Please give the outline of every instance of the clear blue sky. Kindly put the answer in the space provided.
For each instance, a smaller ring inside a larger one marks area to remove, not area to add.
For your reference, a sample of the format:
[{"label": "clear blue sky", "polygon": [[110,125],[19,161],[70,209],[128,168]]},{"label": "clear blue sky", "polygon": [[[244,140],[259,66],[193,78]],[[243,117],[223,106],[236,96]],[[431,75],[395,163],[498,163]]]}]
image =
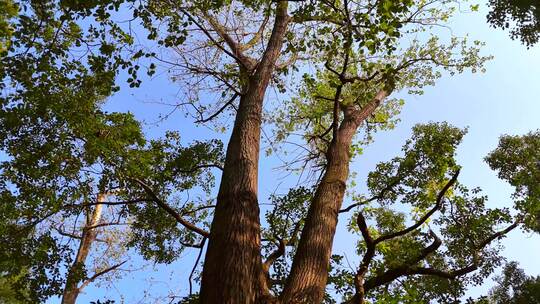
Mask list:
[{"label": "clear blue sky", "polygon": [[[500,134],[521,134],[540,128],[540,47],[528,49],[516,41],[511,41],[506,32],[489,28],[485,21],[486,7],[481,7],[480,13],[462,14],[450,24],[454,34],[462,36],[468,33],[472,40],[477,39],[487,43],[483,53],[494,55],[494,59],[487,64],[487,72],[483,74],[463,74],[452,77],[446,76],[437,82],[436,87],[428,88],[423,96],[401,96],[407,101],[404,110],[400,116],[401,121],[394,130],[377,134],[374,143],[365,149],[365,153],[354,162],[353,168],[358,174],[357,181],[361,190],[366,175],[377,162],[387,160],[399,153],[401,146],[411,133],[411,127],[417,123],[432,121],[446,121],[460,127],[469,126],[469,132],[459,149],[458,158],[462,167],[461,182],[470,187],[480,186],[488,196],[492,207],[511,206],[510,194],[512,190],[507,184],[499,180],[483,161],[486,154],[496,147]],[[188,287],[187,277],[193,263],[193,252],[186,254],[186,258],[170,265],[147,265],[145,269],[128,273],[110,289],[88,286],[78,300],[81,304],[93,300],[107,298],[116,300],[120,303],[120,294],[124,295],[125,303],[152,303],[149,298],[142,301],[145,289],[155,296],[167,294],[168,289],[185,294]],[[168,80],[167,74],[163,74],[150,81],[146,81],[139,89],[131,90],[124,86],[120,92],[111,98],[107,106],[108,110],[124,111],[128,109],[138,117],[149,123],[156,121],[160,113],[167,113],[169,108],[147,102],[174,102],[177,98],[180,88]],[[509,259],[518,261],[528,274],[540,274],[540,237],[527,235],[515,230],[503,242],[505,249],[503,255]],[[151,136],[158,136],[168,129],[178,129],[187,143],[193,139],[210,138],[216,134],[205,128],[196,128],[179,110],[159,125],[146,125],[146,132]],[[280,174],[273,169],[280,163],[274,158],[266,159],[262,152],[260,171],[260,201],[264,202],[278,185]],[[342,218],[334,246],[336,253],[351,253],[352,239],[343,229],[346,218]],[[486,293],[492,283],[488,281],[484,285],[472,288],[469,294],[475,296]],[[132,268],[137,268],[138,261],[134,260]],[[286,192],[285,188],[281,185],[280,192]],[[224,133],[223,140],[229,136]],[[58,303],[55,299],[49,303]]]}]

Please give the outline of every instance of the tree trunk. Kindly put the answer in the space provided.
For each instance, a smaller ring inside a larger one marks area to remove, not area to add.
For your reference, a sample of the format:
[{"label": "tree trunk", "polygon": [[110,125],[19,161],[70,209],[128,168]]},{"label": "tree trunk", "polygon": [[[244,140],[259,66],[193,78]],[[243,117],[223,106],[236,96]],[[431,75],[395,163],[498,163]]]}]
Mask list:
[{"label": "tree trunk", "polygon": [[[81,279],[80,272],[83,269],[92,245],[96,238],[96,231],[92,227],[98,224],[101,219],[103,205],[98,203],[87,221],[83,230],[77,254],[74,262],[68,271],[66,283],[62,298],[62,304],[75,304],[80,291],[78,284]],[[98,194],[97,203],[105,201],[106,197],[104,194]]]},{"label": "tree trunk", "polygon": [[338,214],[342,204],[349,172],[350,150],[352,139],[356,133],[358,128],[377,108],[384,98],[389,94],[385,91],[381,91],[368,105],[359,110],[351,106],[347,107],[344,112],[344,118],[340,125],[337,134],[333,139],[327,153],[327,162],[326,170],[320,183],[317,188],[312,202],[309,209],[296,254],[293,260],[292,268],[281,297],[283,303],[321,303],[325,292],[333,241],[338,219]]},{"label": "tree trunk", "polygon": [[219,303],[230,304],[259,303],[269,296],[265,276],[262,269],[259,209],[257,197],[258,166],[263,99],[281,50],[289,19],[287,12],[287,1],[278,4],[273,30],[266,50],[254,73],[250,74],[248,83],[242,94],[232,133],[228,145],[224,167],[203,268],[200,298],[202,304],[215,304]]}]

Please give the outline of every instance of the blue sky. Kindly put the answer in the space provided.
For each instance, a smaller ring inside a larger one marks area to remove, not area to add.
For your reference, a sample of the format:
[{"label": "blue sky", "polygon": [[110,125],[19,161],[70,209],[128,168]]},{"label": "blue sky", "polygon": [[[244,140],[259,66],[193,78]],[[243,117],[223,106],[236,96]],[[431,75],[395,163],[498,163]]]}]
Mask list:
[{"label": "blue sky", "polygon": [[[460,181],[470,187],[480,186],[490,198],[489,207],[511,206],[511,187],[496,177],[483,160],[487,153],[496,147],[500,134],[523,134],[540,128],[540,46],[528,49],[517,41],[512,41],[506,32],[489,28],[485,21],[486,8],[482,7],[479,13],[460,14],[450,25],[454,34],[462,36],[468,33],[472,40],[477,39],[485,42],[484,55],[493,55],[494,59],[487,63],[486,74],[474,74],[466,73],[451,77],[447,75],[438,81],[435,87],[428,88],[423,96],[399,95],[407,101],[400,116],[401,121],[394,130],[377,133],[374,143],[366,148],[364,154],[353,163],[351,168],[358,173],[357,179],[360,189],[368,172],[372,170],[377,162],[388,160],[398,154],[402,145],[411,133],[411,127],[418,123],[433,121],[445,121],[460,127],[469,127],[469,131],[458,151],[458,159],[463,168]],[[168,75],[164,73],[145,83],[139,89],[131,90],[126,86],[109,100],[107,109],[113,111],[124,111],[128,109],[141,119],[148,123],[144,128],[151,137],[161,135],[164,130],[179,130],[186,144],[194,139],[211,138],[216,134],[204,127],[196,128],[188,118],[180,111],[175,112],[166,120],[156,125],[151,123],[158,120],[158,115],[169,112],[169,108],[148,102],[173,102],[178,99],[179,87],[168,80]],[[186,258],[169,265],[147,265],[145,269],[128,273],[110,289],[88,286],[79,299],[80,303],[106,298],[120,300],[119,294],[124,294],[125,303],[151,303],[149,299],[143,300],[145,289],[156,295],[172,290],[186,293],[188,284],[187,277],[192,266],[194,251],[185,253]],[[528,274],[540,274],[540,237],[515,231],[502,241],[505,248],[503,255],[510,260],[518,261]],[[260,201],[264,202],[272,191],[285,192],[287,183],[279,186],[281,174],[274,169],[280,163],[274,157],[266,158],[261,152],[260,181]],[[345,217],[341,220],[334,246],[336,253],[351,253],[352,239],[344,230]],[[493,282],[487,281],[484,285],[472,288],[468,294],[475,296],[486,293]],[[137,268],[138,260],[133,260],[133,268]],[[227,140],[228,134],[221,134],[222,139]],[[49,303],[58,303],[55,299]]]}]

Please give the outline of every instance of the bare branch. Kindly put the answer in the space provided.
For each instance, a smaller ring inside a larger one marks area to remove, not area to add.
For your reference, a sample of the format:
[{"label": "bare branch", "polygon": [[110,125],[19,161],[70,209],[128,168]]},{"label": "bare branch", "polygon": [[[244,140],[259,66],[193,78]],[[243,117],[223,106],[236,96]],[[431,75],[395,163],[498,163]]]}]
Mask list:
[{"label": "bare branch", "polygon": [[98,205],[112,205],[110,206],[119,205],[123,205],[137,203],[153,201],[153,199],[149,198],[138,198],[136,199],[129,200],[123,201],[115,201],[93,202],[89,202],[81,204],[68,205],[65,207],[82,207]]},{"label": "bare branch", "polygon": [[83,289],[89,284],[99,277],[105,274],[118,268],[127,262],[128,261],[124,261],[120,263],[105,269],[96,273],[91,277],[83,282],[81,286],[77,288],[80,290],[79,291]]},{"label": "bare branch", "polygon": [[67,237],[81,240],[82,238],[82,236],[67,232],[62,229],[58,227],[54,227],[53,225],[53,229],[57,231],[60,235],[65,236]]},{"label": "bare branch", "polygon": [[319,22],[323,23],[326,22],[334,24],[340,26],[344,26],[345,22],[341,20],[331,18],[327,16],[318,16],[314,15],[310,16],[301,16],[298,15],[294,16],[292,21],[295,23]]},{"label": "bare branch", "polygon": [[355,207],[356,207],[367,204],[380,198],[383,195],[379,195],[377,196],[371,197],[370,199],[366,200],[356,203],[354,203],[350,205],[343,209],[339,210],[339,213],[344,213],[349,211]]},{"label": "bare branch", "polygon": [[[229,41],[222,36],[222,37],[233,51],[232,53],[224,47],[217,41],[215,39],[205,27],[197,21],[197,19],[184,9],[181,9],[181,12],[202,31],[209,39],[213,43],[224,52],[228,55],[234,59],[242,66],[249,70],[253,68],[254,64],[250,58],[246,57],[240,52],[239,52],[237,47],[230,47],[237,44],[229,36]],[[215,27],[219,25],[218,23],[212,24],[211,20],[206,20],[213,26],[215,31],[221,36],[219,31]]]},{"label": "bare branch", "polygon": [[112,226],[123,226],[130,225],[127,223],[121,223],[112,222],[108,223],[102,223],[90,226],[85,227],[85,229],[93,229],[101,227]]},{"label": "bare branch", "polygon": [[213,77],[224,84],[227,87],[239,95],[243,95],[241,93],[233,84],[226,80],[226,77],[231,76],[219,71],[213,70],[203,67],[192,64],[188,64],[187,60],[185,64],[175,64],[190,71],[191,72],[199,74],[208,75],[209,75]]},{"label": "bare branch", "polygon": [[197,123],[205,123],[215,118],[216,117],[225,110],[228,106],[232,105],[239,95],[238,93],[235,93],[230,100],[225,103],[222,107],[209,117],[195,121]]},{"label": "bare branch", "polygon": [[205,236],[201,241],[200,246],[199,254],[198,255],[195,262],[190,274],[189,279],[189,284],[190,296],[193,292],[192,291],[192,282],[193,276],[201,258],[203,251],[203,249],[207,239]]},{"label": "bare branch", "polygon": [[194,209],[188,210],[186,210],[182,211],[182,215],[186,215],[195,213],[202,210],[214,208],[217,206],[215,205],[205,205],[207,206],[202,206]]},{"label": "bare branch", "polygon": [[203,245],[204,246],[206,239],[207,238],[203,238],[198,244],[188,243],[185,242],[181,240],[179,241],[181,245],[185,246],[186,247],[197,248],[202,249]]},{"label": "bare branch", "polygon": [[269,20],[269,15],[266,15],[265,18],[262,23],[258,30],[255,34],[248,42],[244,44],[239,46],[240,51],[244,51],[249,49],[256,45],[258,42],[262,40],[263,34],[267,24]]},{"label": "bare branch", "polygon": [[237,61],[241,65],[250,71],[256,66],[255,60],[245,55],[242,50],[238,42],[233,39],[227,32],[229,31],[222,25],[212,16],[206,12],[201,12],[203,17],[212,27],[216,32],[225,42],[228,46],[232,52],[233,56]]},{"label": "bare branch", "polygon": [[216,168],[222,171],[223,171],[223,167],[221,165],[217,164],[202,164],[194,166],[194,167],[187,170],[176,170],[177,173],[181,173],[188,174],[196,172],[198,170],[208,168]]}]

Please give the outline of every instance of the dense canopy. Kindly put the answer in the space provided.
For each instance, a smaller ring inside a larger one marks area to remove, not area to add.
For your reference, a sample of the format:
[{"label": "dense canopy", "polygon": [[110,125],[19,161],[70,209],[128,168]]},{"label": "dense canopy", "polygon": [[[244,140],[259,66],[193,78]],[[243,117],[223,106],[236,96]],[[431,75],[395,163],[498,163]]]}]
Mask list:
[{"label": "dense canopy", "polygon": [[[380,131],[394,129],[410,96],[420,95],[444,75],[453,76],[464,71],[483,72],[489,58],[480,49],[485,45],[440,29],[464,4],[457,1],[379,0],[264,1],[260,0],[214,1],[136,1],[132,0],[64,1],[0,0],[0,284],[0,301],[43,302],[59,296],[63,304],[75,303],[80,293],[90,284],[110,285],[120,278],[126,265],[150,263],[172,265],[179,260],[194,262],[186,293],[171,295],[171,303],[457,303],[471,285],[479,285],[502,264],[501,241],[510,231],[540,232],[540,130],[517,136],[503,135],[498,146],[485,158],[488,165],[515,189],[510,207],[494,208],[480,187],[461,183],[457,149],[468,131],[445,122],[418,123],[395,157],[377,164],[362,186],[357,188],[352,164]],[[128,110],[108,111],[107,101],[119,91],[136,88],[162,70],[169,72],[171,84],[180,87],[180,103],[173,105],[193,124],[211,131],[212,137],[189,133],[182,125],[156,136],[149,134],[147,125]],[[511,34],[530,46],[538,40],[537,5],[509,7],[491,0],[493,25],[507,28],[508,13],[519,22]],[[297,175],[299,182],[285,193],[262,198],[258,190],[268,175],[258,169],[261,158],[278,158],[282,172]],[[347,222],[351,251],[359,262],[351,267],[346,256],[332,250],[339,220]],[[261,137],[269,144],[261,155]],[[272,103],[271,92],[280,97]]]}]

